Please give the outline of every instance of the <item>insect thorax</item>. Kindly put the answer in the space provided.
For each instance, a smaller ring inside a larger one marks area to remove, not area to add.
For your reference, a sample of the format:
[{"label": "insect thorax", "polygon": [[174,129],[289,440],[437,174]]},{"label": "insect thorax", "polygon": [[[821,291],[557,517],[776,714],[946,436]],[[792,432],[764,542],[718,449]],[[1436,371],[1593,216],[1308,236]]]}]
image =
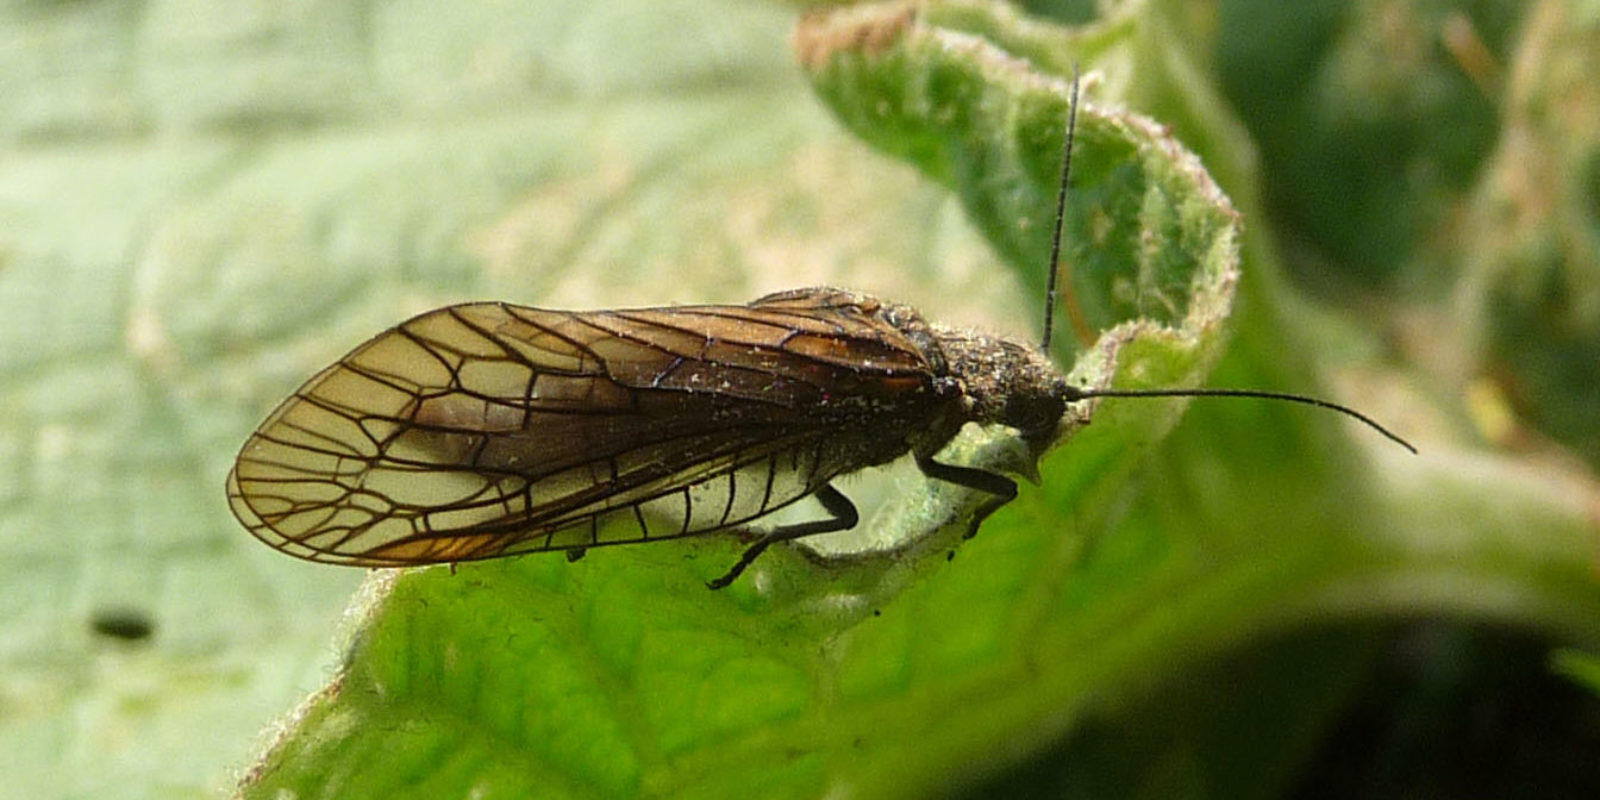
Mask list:
[{"label": "insect thorax", "polygon": [[1037,451],[1052,442],[1065,409],[1068,386],[1064,375],[1036,348],[1009,339],[935,326],[935,335],[946,359],[949,375],[961,384],[969,420],[982,424],[1000,424],[1018,429]]},{"label": "insect thorax", "polygon": [[1052,442],[1065,408],[1068,385],[1064,375],[1036,348],[1005,338],[927,323],[916,310],[904,305],[886,305],[878,312],[884,320],[902,332],[924,353],[937,379],[959,398],[960,418],[934,427],[913,447],[929,454],[946,444],[962,423],[1001,424],[1018,429],[1036,451]]}]

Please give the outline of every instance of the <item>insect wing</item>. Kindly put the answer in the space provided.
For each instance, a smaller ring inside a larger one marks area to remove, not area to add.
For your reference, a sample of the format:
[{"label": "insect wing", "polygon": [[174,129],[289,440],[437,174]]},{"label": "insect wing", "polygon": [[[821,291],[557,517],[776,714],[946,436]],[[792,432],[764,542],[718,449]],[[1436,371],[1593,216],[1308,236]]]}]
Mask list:
[{"label": "insect wing", "polygon": [[[378,336],[314,377],[273,412],[242,449],[227,486],[234,514],[260,539],[288,554],[319,561],[371,566],[433,563],[676,537],[746,522],[811,493],[836,474],[861,465],[840,462],[829,442],[841,435],[825,399],[840,393],[893,396],[926,393],[927,372],[916,353],[855,309],[786,307],[763,311],[759,302],[748,307],[710,306],[576,314],[488,303],[448,307],[422,315]],[[881,367],[865,372],[835,362],[852,344],[880,356]]]}]

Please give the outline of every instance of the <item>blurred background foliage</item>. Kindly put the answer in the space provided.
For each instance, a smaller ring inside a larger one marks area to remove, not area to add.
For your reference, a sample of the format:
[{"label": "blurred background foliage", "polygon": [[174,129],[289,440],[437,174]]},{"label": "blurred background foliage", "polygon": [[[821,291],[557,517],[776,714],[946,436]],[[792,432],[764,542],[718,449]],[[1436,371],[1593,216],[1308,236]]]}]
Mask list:
[{"label": "blurred background foliage", "polygon": [[[492,296],[556,307],[744,300],[774,288],[832,282],[913,300],[936,319],[1030,328],[1008,311],[1034,277],[996,278],[996,265],[938,188],[852,143],[814,99],[785,44],[798,6],[769,3],[209,3],[7,3],[0,21],[0,375],[0,796],[203,797],[229,791],[281,714],[329,678],[341,613],[360,575],[306,567],[261,549],[231,523],[219,489],[234,449],[270,405],[317,367],[407,313],[452,300]],[[1383,417],[1487,492],[1507,491],[1503,520],[1491,495],[1458,528],[1530,539],[1576,519],[1592,559],[1483,586],[1374,582],[1369,599],[1193,657],[1161,682],[1106,694],[1056,746],[986,767],[973,796],[1593,797],[1600,792],[1600,720],[1590,605],[1542,607],[1550,585],[1593,601],[1600,546],[1600,84],[1600,5],[1590,0],[1131,1],[1022,3],[1020,27],[999,3],[951,3],[936,11],[1059,73],[1074,58],[1099,71],[1100,95],[1167,123],[1206,163],[1246,215],[1248,286],[1241,297],[1239,347],[1213,382],[1284,380],[1316,375],[1343,399]],[[1424,503],[1396,511],[1390,537],[1449,558],[1450,509]],[[1231,412],[1192,408],[1171,451],[1204,445],[1263,452],[1247,435],[1210,438]],[[1403,485],[1407,466],[1383,464],[1399,498],[1456,497],[1451,488]],[[1189,473],[1181,458],[1149,467],[1154,480]],[[1050,21],[1083,27],[1058,40]]]}]

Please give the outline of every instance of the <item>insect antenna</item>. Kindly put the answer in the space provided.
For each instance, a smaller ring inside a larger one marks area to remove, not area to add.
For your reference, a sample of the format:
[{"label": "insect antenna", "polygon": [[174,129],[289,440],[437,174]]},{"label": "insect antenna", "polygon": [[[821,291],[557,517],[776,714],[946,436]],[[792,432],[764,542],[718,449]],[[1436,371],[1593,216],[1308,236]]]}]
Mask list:
[{"label": "insect antenna", "polygon": [[1073,65],[1073,77],[1070,92],[1068,121],[1063,151],[1061,176],[1059,184],[1049,264],[1041,350],[1048,355],[1052,340],[1053,313],[1057,300],[1057,285],[1066,203],[1070,178],[1070,171],[1079,96],[1079,77],[1078,66],[1076,61]]},{"label": "insect antenna", "polygon": [[1312,397],[1289,393],[1259,390],[1195,388],[1177,389],[1127,390],[1105,389],[1101,390],[1069,388],[1068,402],[1099,397],[1219,397],[1254,398],[1298,403],[1330,410],[1352,417],[1414,454],[1418,452],[1413,445],[1366,415],[1346,406]]},{"label": "insect antenna", "polygon": [[[1080,389],[1069,386],[1065,398],[1069,402],[1100,397],[1139,398],[1172,397],[1218,397],[1251,398],[1290,402],[1331,410],[1354,418],[1415,455],[1418,451],[1413,445],[1366,415],[1346,406],[1312,397],[1276,391],[1236,389],[1186,388],[1139,390],[1097,389]],[[1080,84],[1078,65],[1074,63],[1069,102],[1069,109],[1048,272],[1043,336],[1041,349],[1048,355],[1052,340],[1053,312],[1057,299],[1057,283],[1067,195],[1070,183],[1070,170],[1079,98]]]}]

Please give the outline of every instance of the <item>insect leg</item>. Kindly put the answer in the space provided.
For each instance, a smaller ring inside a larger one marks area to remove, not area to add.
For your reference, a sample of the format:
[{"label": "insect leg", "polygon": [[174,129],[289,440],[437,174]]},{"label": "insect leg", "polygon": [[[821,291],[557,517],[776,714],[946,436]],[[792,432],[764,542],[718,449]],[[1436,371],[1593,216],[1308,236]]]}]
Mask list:
[{"label": "insect leg", "polygon": [[918,454],[916,458],[917,467],[928,477],[959,485],[991,495],[974,513],[964,538],[972,538],[980,525],[988,516],[1017,496],[1017,483],[1002,475],[974,468],[951,465],[938,462],[931,457]]},{"label": "insect leg", "polygon": [[736,564],[723,576],[707,583],[708,588],[715,590],[727,587],[758,557],[772,544],[818,534],[847,530],[854,527],[859,522],[859,513],[851,500],[829,484],[824,484],[814,495],[821,503],[832,518],[779,527],[765,533],[745,550]]}]

